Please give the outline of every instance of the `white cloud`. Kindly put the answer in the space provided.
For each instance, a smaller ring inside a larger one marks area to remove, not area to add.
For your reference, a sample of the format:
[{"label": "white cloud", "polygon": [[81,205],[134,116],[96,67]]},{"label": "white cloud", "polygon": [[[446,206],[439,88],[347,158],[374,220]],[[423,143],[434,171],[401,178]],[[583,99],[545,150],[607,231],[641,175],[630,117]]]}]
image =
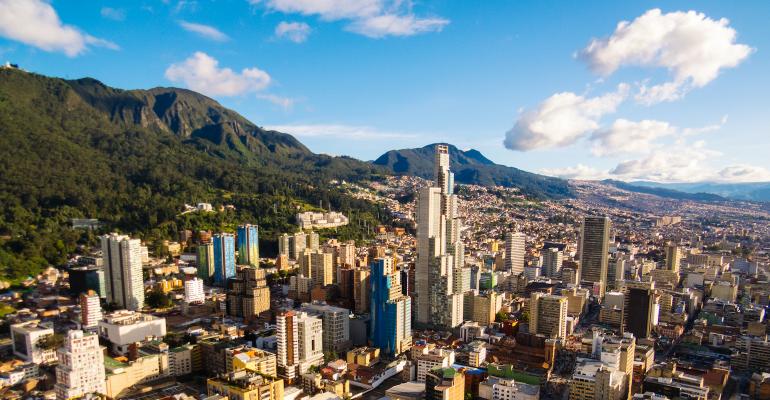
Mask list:
[{"label": "white cloud", "polygon": [[762,167],[754,166],[743,164],[739,164],[726,167],[718,171],[715,178],[716,181],[727,182],[766,182],[770,181],[770,170]]},{"label": "white cloud", "polygon": [[446,19],[437,17],[419,17],[413,13],[411,1],[407,0],[263,0],[248,0],[253,4],[263,4],[267,9],[284,13],[294,13],[309,16],[316,16],[325,21],[347,21],[346,30],[374,38],[380,38],[388,36],[410,36],[422,33],[439,31],[450,22]]},{"label": "white cloud", "polygon": [[119,9],[108,7],[103,7],[101,10],[101,16],[105,18],[111,19],[117,21],[124,21],[126,13],[124,9]]},{"label": "white cloud", "polygon": [[620,180],[650,180],[658,182],[689,182],[704,181],[713,177],[704,161],[709,161],[721,155],[719,152],[705,148],[705,142],[699,141],[691,144],[680,141],[675,144],[654,152],[641,159],[623,161],[608,172]]},{"label": "white cloud", "polygon": [[601,180],[610,178],[609,173],[583,164],[578,164],[577,166],[571,167],[548,169],[543,169],[539,172],[545,175],[559,177],[565,179],[590,180]]},{"label": "white cloud", "polygon": [[311,31],[311,29],[309,25],[303,22],[290,22],[282,21],[275,27],[275,36],[279,38],[285,38],[295,43],[300,43],[305,42]]},{"label": "white cloud", "polygon": [[195,33],[202,37],[215,41],[223,42],[229,40],[228,36],[214,27],[202,24],[194,23],[182,20],[183,21],[179,21],[179,25],[184,29],[189,32]]},{"label": "white cloud", "polygon": [[627,95],[627,85],[620,85],[617,91],[608,93],[601,96],[589,98],[570,92],[556,93],[542,102],[536,109],[524,112],[520,117],[512,129],[507,132],[504,144],[508,149],[525,151],[542,148],[564,147],[573,143],[587,134],[599,128],[599,121],[602,116],[614,112]]},{"label": "white cloud", "polygon": [[358,33],[373,38],[381,38],[387,36],[410,36],[421,33],[441,31],[450,21],[442,18],[418,18],[413,15],[405,15],[385,14],[356,20],[349,25],[346,29],[352,32]]},{"label": "white cloud", "polygon": [[749,56],[754,49],[746,45],[736,43],[736,32],[729,24],[729,20],[723,18],[715,20],[695,11],[662,13],[660,9],[651,9],[631,22],[621,21],[612,35],[603,39],[594,39],[580,53],[580,57],[587,61],[593,70],[605,76],[610,75],[622,66],[660,67],[668,69],[673,76],[674,81],[649,87],[643,85],[636,99],[645,104],[652,104],[663,101],[672,101],[680,98],[693,87],[702,87],[716,78],[721,70],[737,66]]},{"label": "white cloud", "polygon": [[117,45],[109,41],[91,36],[70,25],[63,24],[55,10],[48,2],[41,0],[0,0],[0,36],[27,44],[49,52],[62,52],[68,56],[73,57],[83,53],[91,45],[114,49],[118,49]]},{"label": "white cloud", "polygon": [[622,153],[646,153],[651,151],[655,146],[655,140],[667,136],[673,135],[678,131],[677,128],[664,121],[648,120],[644,120],[636,122],[623,119],[617,119],[609,128],[596,131],[592,134],[590,139],[593,143],[592,150],[593,155],[604,156]]},{"label": "white cloud", "polygon": [[220,68],[217,60],[203,52],[195,52],[192,56],[181,62],[170,65],[165,72],[165,77],[173,82],[180,82],[190,89],[211,96],[232,96],[261,91],[271,83],[271,78],[268,73],[257,68],[245,68],[239,73],[229,68]]},{"label": "white cloud", "polygon": [[393,131],[382,131],[372,127],[364,126],[356,126],[336,124],[298,124],[296,125],[276,125],[264,127],[267,129],[288,133],[298,137],[326,137],[342,139],[359,140],[392,139],[412,139],[420,137],[420,135]]},{"label": "white cloud", "polygon": [[272,94],[258,94],[256,98],[262,99],[279,106],[284,109],[287,110],[291,109],[295,103],[295,99],[290,98],[276,95]]}]

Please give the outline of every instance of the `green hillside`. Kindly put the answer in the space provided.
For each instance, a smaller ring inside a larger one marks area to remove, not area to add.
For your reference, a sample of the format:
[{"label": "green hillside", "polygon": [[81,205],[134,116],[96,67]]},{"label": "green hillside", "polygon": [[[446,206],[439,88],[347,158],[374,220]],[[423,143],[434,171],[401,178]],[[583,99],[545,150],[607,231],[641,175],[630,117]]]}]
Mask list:
[{"label": "green hillside", "polygon": [[[264,130],[205,96],[186,90],[167,88],[144,90],[121,90],[108,87],[93,79],[69,81],[8,69],[0,69],[0,247],[0,275],[16,281],[50,263],[58,266],[81,243],[92,242],[94,233],[69,229],[69,218],[99,218],[107,228],[135,234],[149,241],[175,237],[180,229],[227,228],[242,222],[260,222],[262,237],[267,244],[279,232],[293,229],[292,217],[299,208],[321,205],[352,214],[354,219],[344,235],[361,238],[361,233],[356,228],[360,219],[374,224],[379,211],[373,204],[350,198],[328,183],[332,179],[369,179],[381,173],[378,167],[354,159],[313,154],[291,135]],[[186,204],[202,201],[234,205],[237,210],[223,213],[178,215]]]}]

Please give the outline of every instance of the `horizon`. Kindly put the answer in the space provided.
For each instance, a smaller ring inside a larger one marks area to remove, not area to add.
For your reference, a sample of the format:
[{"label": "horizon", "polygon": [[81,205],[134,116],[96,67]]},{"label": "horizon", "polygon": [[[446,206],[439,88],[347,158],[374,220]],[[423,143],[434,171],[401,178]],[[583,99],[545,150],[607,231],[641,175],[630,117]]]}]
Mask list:
[{"label": "horizon", "polygon": [[[429,1],[390,4],[387,0],[375,0],[369,8],[337,0],[317,5],[296,0],[162,1],[123,5],[105,0],[87,4],[33,0],[0,0],[0,13],[14,18],[0,19],[0,57],[32,72],[69,79],[89,77],[121,90],[177,87],[203,93],[263,128],[291,134],[316,153],[347,156],[372,161],[388,150],[415,148],[438,142],[450,143],[461,149],[475,149],[495,163],[545,175],[579,179],[659,182],[757,183],[770,181],[770,164],[761,145],[770,124],[770,117],[762,113],[770,104],[762,95],[770,86],[762,71],[770,69],[770,57],[762,51],[770,39],[758,8],[770,10],[770,4],[683,3],[658,9],[653,3],[531,4],[453,4]],[[654,32],[653,39],[639,41],[639,32]]]}]

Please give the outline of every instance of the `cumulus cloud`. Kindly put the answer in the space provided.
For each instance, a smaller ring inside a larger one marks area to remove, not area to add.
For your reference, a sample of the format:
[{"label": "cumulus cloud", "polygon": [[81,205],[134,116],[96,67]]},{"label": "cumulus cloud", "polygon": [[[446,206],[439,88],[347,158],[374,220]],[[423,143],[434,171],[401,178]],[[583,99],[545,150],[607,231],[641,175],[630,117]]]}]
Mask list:
[{"label": "cumulus cloud", "polygon": [[73,26],[63,24],[54,8],[48,2],[41,0],[0,0],[0,36],[27,44],[49,52],[61,52],[70,57],[74,57],[86,51],[89,46],[95,46],[118,49],[117,45],[109,41],[95,37],[81,31]]},{"label": "cumulus cloud", "polygon": [[617,91],[608,93],[597,97],[584,97],[571,92],[556,93],[545,100],[534,110],[526,111],[519,118],[512,129],[507,132],[504,144],[508,149],[526,151],[535,149],[561,147],[569,145],[593,131],[599,128],[599,121],[602,116],[614,112],[627,95],[627,85],[620,85]]},{"label": "cumulus cloud", "polygon": [[255,67],[243,69],[240,73],[236,72],[229,68],[220,68],[218,60],[202,52],[196,52],[191,56],[183,61],[170,65],[165,72],[165,77],[171,81],[181,83],[190,89],[211,96],[234,96],[264,90],[271,82],[271,78],[268,73]]},{"label": "cumulus cloud", "polygon": [[679,143],[652,153],[640,159],[623,161],[608,172],[612,175],[623,180],[650,180],[658,182],[683,182],[708,180],[711,176],[707,168],[703,165],[704,161],[710,160],[721,155],[719,152],[705,148],[705,143],[700,141],[693,144]]},{"label": "cumulus cloud", "polygon": [[630,121],[622,118],[616,120],[609,128],[596,131],[591,135],[590,140],[593,142],[592,153],[598,156],[604,156],[622,153],[646,153],[652,150],[655,146],[655,141],[660,138],[675,134],[678,130],[667,122],[654,120]]},{"label": "cumulus cloud", "polygon": [[309,16],[314,15],[325,21],[347,21],[346,30],[374,38],[380,38],[388,36],[410,36],[422,33],[439,31],[451,21],[437,17],[419,17],[413,13],[411,1],[395,0],[248,0],[253,4],[261,4],[269,10],[285,13],[294,13]]},{"label": "cumulus cloud", "polygon": [[289,110],[293,107],[295,103],[295,99],[294,99],[273,94],[258,94],[257,98],[265,100],[278,106],[285,110]]},{"label": "cumulus cloud", "polygon": [[418,138],[420,135],[394,131],[384,131],[368,126],[342,125],[340,124],[299,124],[295,125],[276,125],[265,127],[267,129],[288,133],[298,137],[326,137],[342,139],[361,140],[390,139],[409,139]]},{"label": "cumulus cloud", "polygon": [[229,40],[228,36],[216,28],[211,26],[202,24],[194,23],[181,20],[183,21],[179,21],[179,25],[184,29],[189,32],[191,32],[210,40],[222,42]]},{"label": "cumulus cloud", "polygon": [[108,7],[103,7],[100,12],[102,17],[113,20],[118,21],[124,21],[126,13],[124,9],[119,9]]},{"label": "cumulus cloud", "polygon": [[279,38],[284,38],[296,43],[300,43],[305,42],[311,31],[311,29],[309,25],[303,22],[290,22],[282,21],[275,27],[275,36]]},{"label": "cumulus cloud", "polygon": [[673,76],[673,81],[657,85],[641,87],[636,99],[645,104],[652,104],[663,101],[672,101],[680,98],[691,88],[704,86],[715,79],[721,70],[737,66],[749,56],[753,50],[749,45],[736,43],[737,33],[725,18],[715,20],[695,11],[663,13],[660,9],[651,9],[631,22],[621,21],[612,35],[603,39],[594,39],[579,54],[596,73],[606,76],[625,66],[659,67],[668,69]]}]

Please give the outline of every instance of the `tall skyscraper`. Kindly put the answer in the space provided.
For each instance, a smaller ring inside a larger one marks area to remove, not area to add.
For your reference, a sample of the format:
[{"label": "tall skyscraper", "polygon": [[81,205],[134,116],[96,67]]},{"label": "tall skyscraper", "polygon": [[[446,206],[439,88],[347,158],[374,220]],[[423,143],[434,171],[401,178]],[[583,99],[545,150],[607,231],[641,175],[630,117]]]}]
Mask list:
[{"label": "tall skyscraper", "polygon": [[80,293],[79,300],[81,308],[81,324],[84,329],[95,328],[98,326],[98,322],[102,317],[102,312],[99,295],[94,290],[90,290],[86,293]]},{"label": "tall skyscraper", "polygon": [[370,338],[374,346],[380,348],[383,353],[390,355],[398,355],[408,350],[411,346],[412,339],[411,324],[411,299],[402,293],[400,272],[396,270],[392,258],[377,258],[371,264],[371,321]]},{"label": "tall skyscraper", "polygon": [[542,250],[543,264],[543,271],[547,277],[557,277],[560,275],[563,261],[563,254],[558,248],[553,247]]},{"label": "tall skyscraper", "polygon": [[209,242],[210,243],[200,244],[197,248],[197,276],[204,281],[210,282],[210,280],[214,275],[214,256],[213,243]]},{"label": "tall skyscraper", "polygon": [[113,233],[101,237],[101,244],[103,255],[107,298],[107,302],[132,311],[141,309],[144,305],[144,293],[142,263],[142,255],[145,250],[138,239],[132,239],[127,236]]},{"label": "tall skyscraper", "polygon": [[650,282],[648,287],[644,287],[640,284],[625,287],[625,293],[626,299],[625,310],[629,310],[625,315],[625,330],[632,333],[637,338],[643,339],[649,337],[652,330],[653,324],[656,314],[654,288],[654,282]]},{"label": "tall skyscraper", "polygon": [[549,295],[538,292],[533,292],[530,298],[529,325],[529,330],[531,334],[542,334],[551,338],[566,338],[566,322],[568,307],[567,298],[563,296]]},{"label": "tall skyscraper", "polygon": [[213,245],[214,269],[214,284],[218,286],[225,286],[228,278],[235,277],[235,240],[232,234],[221,233],[214,235],[212,239]]},{"label": "tall skyscraper", "polygon": [[505,239],[505,269],[509,271],[514,275],[518,275],[524,272],[525,256],[525,249],[526,235],[520,232],[507,232]]},{"label": "tall skyscraper", "polygon": [[666,247],[665,254],[666,257],[665,262],[665,269],[678,273],[682,256],[681,248],[676,245],[672,243],[668,243]]},{"label": "tall skyscraper", "polygon": [[370,308],[370,296],[371,288],[370,275],[370,270],[361,268],[356,268],[353,273],[353,296],[355,312],[361,314],[369,312]]},{"label": "tall skyscraper", "polygon": [[323,364],[323,337],[322,320],[317,317],[311,316],[304,312],[287,311],[276,316],[277,362],[279,376],[291,382],[302,374],[307,373],[310,366],[317,366]]},{"label": "tall skyscraper", "polygon": [[437,145],[434,164],[434,179],[431,185],[420,190],[418,197],[417,222],[417,256],[415,272],[415,321],[421,325],[451,328],[458,326],[462,321],[463,308],[462,283],[462,273],[464,248],[460,239],[461,221],[457,214],[457,197],[453,193],[454,179],[449,167],[449,148],[445,145]]},{"label": "tall skyscraper", "polygon": [[238,253],[238,263],[244,265],[251,265],[259,268],[259,254],[258,231],[258,226],[256,225],[244,224],[246,225],[240,225],[237,229]]},{"label": "tall skyscraper", "polygon": [[58,351],[58,364],[56,368],[56,383],[54,389],[58,400],[65,400],[79,398],[88,394],[106,394],[105,373],[103,350],[99,345],[98,335],[94,333],[85,333],[79,330],[69,330],[67,334],[64,344]]},{"label": "tall skyscraper", "polygon": [[609,244],[609,239],[611,224],[609,217],[586,216],[583,220],[581,230],[579,251],[580,257],[581,280],[588,285],[592,285],[595,289],[593,294],[601,298],[606,290]]}]

